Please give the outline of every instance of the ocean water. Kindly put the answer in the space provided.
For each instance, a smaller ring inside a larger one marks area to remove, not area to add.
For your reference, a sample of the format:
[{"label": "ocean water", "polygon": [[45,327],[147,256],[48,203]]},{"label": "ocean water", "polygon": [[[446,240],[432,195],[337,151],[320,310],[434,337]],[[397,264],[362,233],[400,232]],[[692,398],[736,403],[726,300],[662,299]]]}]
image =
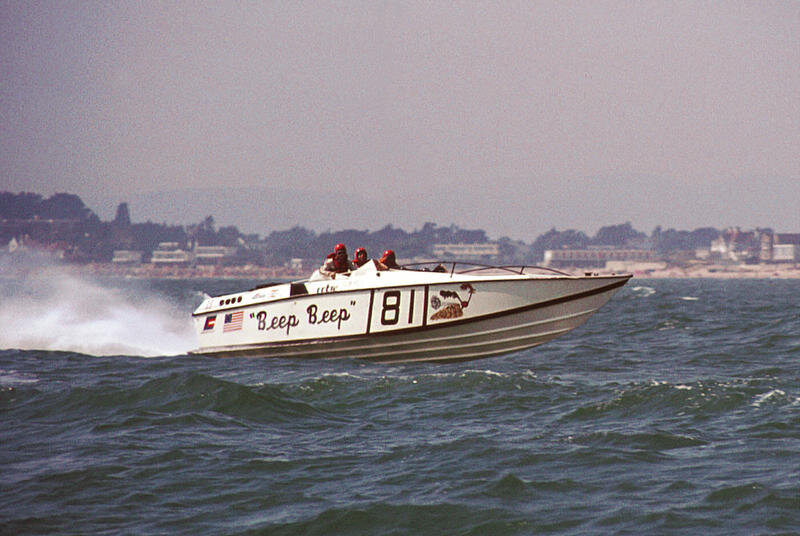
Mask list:
[{"label": "ocean water", "polygon": [[202,295],[249,288],[255,281],[92,281],[47,271],[19,280],[0,281],[0,534],[459,535],[587,534],[800,534],[800,280],[633,280],[581,328],[537,349],[461,364],[376,365],[351,359],[314,361],[204,358],[184,354],[194,344],[188,317]]}]

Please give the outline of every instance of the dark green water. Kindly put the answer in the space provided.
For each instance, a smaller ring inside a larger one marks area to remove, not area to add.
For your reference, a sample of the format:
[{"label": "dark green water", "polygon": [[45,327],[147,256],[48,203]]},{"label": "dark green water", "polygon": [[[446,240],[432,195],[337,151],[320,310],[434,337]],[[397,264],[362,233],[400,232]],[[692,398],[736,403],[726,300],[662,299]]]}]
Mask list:
[{"label": "dark green water", "polygon": [[57,283],[4,282],[0,321],[9,328],[0,338],[0,529],[1,534],[365,534],[800,534],[800,281],[634,280],[580,329],[539,348],[502,357],[453,365],[375,365],[355,361],[219,360],[183,355],[193,342],[185,320],[201,291],[214,293],[247,287],[250,282],[211,281],[86,283],[73,280]]}]

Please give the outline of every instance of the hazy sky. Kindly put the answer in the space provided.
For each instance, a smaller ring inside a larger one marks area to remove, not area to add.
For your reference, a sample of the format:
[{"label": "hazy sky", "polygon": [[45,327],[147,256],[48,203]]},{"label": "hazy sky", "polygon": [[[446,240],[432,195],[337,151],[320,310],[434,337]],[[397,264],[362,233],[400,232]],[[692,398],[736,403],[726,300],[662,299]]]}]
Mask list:
[{"label": "hazy sky", "polygon": [[[116,202],[131,201],[132,218],[182,223],[195,212],[217,215],[217,221],[262,234],[300,224],[317,230],[351,228],[375,230],[389,223],[412,231],[427,221],[488,230],[489,234],[529,240],[553,226],[595,232],[600,225],[628,222],[647,233],[656,225],[685,229],[734,225],[800,232],[800,2],[717,1],[363,2],[41,2],[0,0],[0,190],[77,193],[103,218],[112,218]],[[152,214],[131,200],[160,191],[219,187],[252,193],[250,202],[220,218],[219,206],[177,206],[168,214]],[[289,202],[275,208],[281,221],[259,220],[259,209],[287,196],[316,201],[308,212]]]}]

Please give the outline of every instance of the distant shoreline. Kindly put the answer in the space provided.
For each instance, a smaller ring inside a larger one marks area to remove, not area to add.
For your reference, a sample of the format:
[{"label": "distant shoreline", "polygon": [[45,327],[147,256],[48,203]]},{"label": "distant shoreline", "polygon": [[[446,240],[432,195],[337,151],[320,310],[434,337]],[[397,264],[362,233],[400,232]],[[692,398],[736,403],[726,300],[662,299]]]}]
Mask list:
[{"label": "distant shoreline", "polygon": [[676,279],[800,279],[800,266],[791,264],[785,265],[774,264],[776,265],[696,265],[687,267],[679,266],[668,266],[662,269],[642,271],[631,270],[635,278],[650,279],[663,279],[667,278]]},{"label": "distant shoreline", "polygon": [[[101,277],[147,279],[235,279],[282,280],[301,279],[309,276],[310,272],[282,267],[264,267],[251,265],[237,266],[196,266],[192,267],[168,266],[155,266],[148,264],[129,266],[106,263],[92,263],[83,265],[63,264],[58,267],[75,274]],[[704,265],[668,266],[654,270],[650,269],[642,270],[633,265],[624,269],[617,270],[618,273],[632,273],[636,279],[800,279],[800,265]],[[28,266],[15,267],[6,265],[0,277],[23,277],[37,270]],[[610,270],[576,268],[562,270],[568,273],[576,275],[587,273],[610,274]]]}]

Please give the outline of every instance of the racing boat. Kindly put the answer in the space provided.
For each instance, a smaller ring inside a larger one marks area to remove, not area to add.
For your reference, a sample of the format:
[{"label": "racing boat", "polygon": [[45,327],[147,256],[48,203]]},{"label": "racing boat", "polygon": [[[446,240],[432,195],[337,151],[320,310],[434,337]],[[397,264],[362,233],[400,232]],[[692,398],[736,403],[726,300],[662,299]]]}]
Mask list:
[{"label": "racing boat", "polygon": [[574,276],[558,271],[525,266],[486,266],[455,262],[429,269],[422,266],[407,266],[402,269],[379,270],[373,260],[360,268],[329,278],[315,272],[309,279],[263,285],[247,291],[205,299],[192,315],[199,342],[194,354],[224,357],[239,356],[271,357],[334,358],[349,357],[383,362],[456,361],[489,357],[536,346],[566,333],[580,325],[611,298],[630,278],[631,274]]}]

